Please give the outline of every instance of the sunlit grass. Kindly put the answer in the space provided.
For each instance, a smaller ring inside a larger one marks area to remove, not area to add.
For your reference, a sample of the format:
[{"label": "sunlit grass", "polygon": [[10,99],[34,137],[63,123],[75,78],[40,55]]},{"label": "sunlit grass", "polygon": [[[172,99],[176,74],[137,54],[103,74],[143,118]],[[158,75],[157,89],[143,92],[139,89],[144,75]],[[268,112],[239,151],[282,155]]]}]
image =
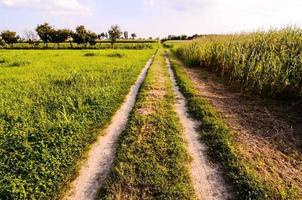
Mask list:
[{"label": "sunlit grass", "polygon": [[[121,104],[130,87],[136,80],[140,72],[149,58],[153,55],[154,50],[135,51],[131,50],[82,51],[62,50],[50,51],[52,50],[38,51],[34,50],[20,51],[0,51],[0,75],[0,199],[52,199],[59,193],[74,175],[77,167],[76,163],[81,159],[85,151],[100,132],[99,128],[103,127],[109,122],[111,117]],[[19,63],[18,66],[12,66],[13,63]],[[95,56],[84,56],[89,53]],[[124,56],[111,56],[115,54]]]}]

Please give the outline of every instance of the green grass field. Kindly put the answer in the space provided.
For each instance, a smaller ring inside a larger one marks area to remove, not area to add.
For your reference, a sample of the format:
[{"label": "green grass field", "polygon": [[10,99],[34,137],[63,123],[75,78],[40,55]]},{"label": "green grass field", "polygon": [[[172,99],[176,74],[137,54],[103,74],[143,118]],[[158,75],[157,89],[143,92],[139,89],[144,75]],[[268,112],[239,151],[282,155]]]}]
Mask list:
[{"label": "green grass field", "polygon": [[55,199],[64,190],[65,186],[75,175],[78,161],[82,159],[88,147],[96,138],[102,128],[109,123],[111,117],[118,108],[142,69],[155,50],[113,50],[85,51],[59,50],[55,51],[47,50],[43,51],[31,50],[12,50],[8,51],[2,50],[0,54],[0,185],[0,199]]}]

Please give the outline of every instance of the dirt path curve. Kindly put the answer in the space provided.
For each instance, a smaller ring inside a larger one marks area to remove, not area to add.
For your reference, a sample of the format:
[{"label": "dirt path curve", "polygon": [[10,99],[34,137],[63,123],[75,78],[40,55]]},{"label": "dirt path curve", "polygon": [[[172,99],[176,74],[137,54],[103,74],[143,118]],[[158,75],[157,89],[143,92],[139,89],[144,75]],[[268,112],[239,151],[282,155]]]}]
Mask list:
[{"label": "dirt path curve", "polygon": [[187,113],[186,102],[185,98],[180,91],[177,85],[174,73],[173,73],[169,59],[166,56],[166,62],[169,69],[169,73],[173,84],[177,99],[175,106],[176,110],[180,118],[180,120],[184,128],[185,135],[188,145],[187,144],[188,151],[192,158],[190,169],[196,195],[198,199],[203,200],[217,200],[230,199],[231,197],[227,187],[222,178],[222,175],[218,167],[208,161],[206,154],[206,147],[200,141],[200,136],[196,129],[200,124],[200,122],[196,121],[189,117]]},{"label": "dirt path curve", "polygon": [[63,199],[70,200],[90,200],[95,199],[98,192],[104,183],[111,170],[112,165],[115,157],[116,145],[118,138],[121,133],[125,128],[129,114],[133,107],[135,103],[137,94],[139,89],[145,78],[147,72],[153,61],[155,55],[154,54],[150,60],[149,60],[139,76],[137,81],[132,87],[124,102],[120,108],[113,117],[109,126],[105,130],[104,135],[100,136],[97,140],[92,146],[88,154],[88,158],[80,170],[79,175],[71,185],[71,189],[67,193]]}]

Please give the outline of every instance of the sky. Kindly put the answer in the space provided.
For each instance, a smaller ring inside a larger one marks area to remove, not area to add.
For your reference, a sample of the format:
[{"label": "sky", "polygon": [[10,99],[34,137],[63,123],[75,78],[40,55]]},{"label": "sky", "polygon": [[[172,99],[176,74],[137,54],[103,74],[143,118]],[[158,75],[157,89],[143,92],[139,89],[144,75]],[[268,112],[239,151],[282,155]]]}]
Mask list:
[{"label": "sky", "polygon": [[78,25],[85,25],[88,29],[98,33],[107,31],[111,25],[116,24],[120,25],[123,30],[131,33],[135,33],[140,37],[164,37],[170,34],[176,35],[181,34],[193,35],[194,34],[229,33],[248,31],[265,30],[271,28],[278,28],[288,26],[302,26],[302,0],[128,0],[130,1],[122,0],[0,0],[0,31],[8,29],[16,31],[19,35],[23,34],[25,30],[34,30],[37,25],[47,22],[57,28],[65,28],[74,29]]}]

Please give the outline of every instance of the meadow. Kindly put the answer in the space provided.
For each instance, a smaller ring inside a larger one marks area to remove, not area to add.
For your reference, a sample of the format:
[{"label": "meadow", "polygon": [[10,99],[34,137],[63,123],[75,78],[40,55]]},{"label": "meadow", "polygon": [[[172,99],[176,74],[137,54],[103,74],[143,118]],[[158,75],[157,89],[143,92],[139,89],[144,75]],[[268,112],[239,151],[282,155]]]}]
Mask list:
[{"label": "meadow", "polygon": [[0,50],[0,175],[1,179],[0,186],[0,199],[51,199],[58,198],[65,187],[76,174],[79,161],[85,157],[85,153],[90,144],[95,140],[100,131],[110,122],[110,118],[118,108],[147,61],[156,50],[149,49],[147,50],[80,50],[76,51],[68,50],[46,50],[42,51],[36,50],[12,50],[8,51]]},{"label": "meadow", "polygon": [[296,99],[301,97],[302,93],[302,30],[298,28],[285,28],[278,30],[272,30],[265,32],[242,33],[238,34],[220,35],[213,35],[201,37],[188,43],[167,43],[165,46],[172,47],[178,56],[187,64],[191,66],[198,66],[203,67],[211,71],[216,73],[225,79],[228,83],[240,88],[243,91],[248,91],[252,93],[266,96],[287,98],[292,98]]}]

